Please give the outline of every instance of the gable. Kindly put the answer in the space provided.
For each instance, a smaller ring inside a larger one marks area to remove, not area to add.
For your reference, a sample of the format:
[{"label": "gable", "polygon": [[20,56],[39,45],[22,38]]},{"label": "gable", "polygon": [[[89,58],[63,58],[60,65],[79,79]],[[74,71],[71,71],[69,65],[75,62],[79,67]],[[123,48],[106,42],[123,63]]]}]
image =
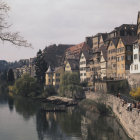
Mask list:
[{"label": "gable", "polygon": [[124,47],[125,46],[121,38],[120,38],[118,42],[117,48],[120,47]]},{"label": "gable", "polygon": [[103,42],[103,38],[104,37],[100,36],[100,42],[98,43],[103,43],[104,41]]},{"label": "gable", "polygon": [[113,49],[115,49],[116,48],[113,42],[114,41],[110,41],[108,46],[108,50]]}]

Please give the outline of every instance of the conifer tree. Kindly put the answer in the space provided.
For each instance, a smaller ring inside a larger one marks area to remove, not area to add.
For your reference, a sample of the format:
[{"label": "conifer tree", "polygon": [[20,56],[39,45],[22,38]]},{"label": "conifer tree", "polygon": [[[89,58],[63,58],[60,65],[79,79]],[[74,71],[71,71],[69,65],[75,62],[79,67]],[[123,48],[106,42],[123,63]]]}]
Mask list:
[{"label": "conifer tree", "polygon": [[37,82],[41,84],[44,84],[45,82],[45,75],[47,68],[47,63],[45,61],[44,56],[41,50],[39,50],[37,54],[37,56],[35,62],[35,66],[36,74]]}]

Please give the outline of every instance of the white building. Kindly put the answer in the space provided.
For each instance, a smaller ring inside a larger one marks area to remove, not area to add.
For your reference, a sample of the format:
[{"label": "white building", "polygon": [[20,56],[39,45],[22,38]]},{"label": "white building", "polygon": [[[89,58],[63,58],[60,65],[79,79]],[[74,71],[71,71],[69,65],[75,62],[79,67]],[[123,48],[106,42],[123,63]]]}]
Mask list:
[{"label": "white building", "polygon": [[107,77],[107,52],[106,45],[105,47],[104,45],[100,47],[101,52],[100,56],[100,60],[101,74],[101,79],[103,79]]},{"label": "white building", "polygon": [[136,41],[133,45],[133,62],[130,66],[130,73],[132,74],[136,73],[140,73],[140,47]]},{"label": "white building", "polygon": [[80,59],[79,67],[80,69],[80,80],[81,82],[86,81],[87,81],[87,73],[86,75],[87,69],[87,64],[90,57],[89,53],[87,52],[89,51],[82,51]]},{"label": "white building", "polygon": [[134,41],[133,48],[133,62],[130,66],[130,73],[133,74],[140,73],[140,12],[138,12],[137,25],[137,33],[138,39],[135,43]]}]

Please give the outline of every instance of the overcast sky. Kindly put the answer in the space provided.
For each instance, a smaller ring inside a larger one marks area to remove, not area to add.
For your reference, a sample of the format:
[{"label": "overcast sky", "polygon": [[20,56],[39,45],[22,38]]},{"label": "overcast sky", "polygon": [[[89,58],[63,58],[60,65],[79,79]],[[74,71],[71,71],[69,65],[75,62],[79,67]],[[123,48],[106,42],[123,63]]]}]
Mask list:
[{"label": "overcast sky", "polygon": [[99,32],[108,32],[114,29],[114,27],[119,26],[124,23],[129,24],[136,24],[138,11],[140,11],[140,0],[4,0],[8,3],[11,8],[9,15],[9,23],[13,25],[11,29],[13,31],[19,31],[22,36],[33,44],[34,49],[18,47],[16,47],[8,43],[4,43],[0,42],[0,59],[3,60],[12,61],[21,59],[26,58],[34,57],[39,49],[44,49],[46,45],[54,44],[76,44],[80,43],[84,41],[86,36],[90,36],[94,35]]}]

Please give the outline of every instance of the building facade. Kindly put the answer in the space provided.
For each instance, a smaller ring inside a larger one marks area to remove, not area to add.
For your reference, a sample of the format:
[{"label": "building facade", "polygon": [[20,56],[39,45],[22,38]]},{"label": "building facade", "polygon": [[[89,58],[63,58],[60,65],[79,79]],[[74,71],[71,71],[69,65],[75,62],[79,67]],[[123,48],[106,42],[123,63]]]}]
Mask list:
[{"label": "building facade", "polygon": [[90,51],[83,50],[81,54],[79,65],[80,75],[80,81],[82,82],[87,81],[87,83],[90,79],[90,75],[89,77],[90,74],[89,71],[89,67],[88,63],[89,65],[89,60],[91,57],[90,53],[88,52]]},{"label": "building facade", "polygon": [[102,45],[104,46],[101,46],[100,50],[101,50],[100,58],[100,62],[101,74],[101,79],[105,79],[107,76],[107,50],[106,46]]},{"label": "building facade", "polygon": [[130,74],[136,74],[140,73],[140,12],[138,12],[137,25],[137,39],[133,44],[133,62],[130,67]]},{"label": "building facade", "polygon": [[54,71],[52,70],[50,66],[49,67],[46,73],[45,80],[46,80],[45,85],[48,86],[54,86],[57,90],[59,88],[61,81],[61,77],[64,72],[64,67],[63,66],[57,67],[56,67]]},{"label": "building facade", "polygon": [[111,39],[107,48],[107,78],[116,78],[117,76],[117,65],[116,56],[117,52],[116,54],[116,49],[118,41],[118,38],[113,38],[115,39]]},{"label": "building facade", "polygon": [[119,42],[118,40],[117,51],[117,77],[123,79],[125,79],[128,75],[130,72],[130,66],[133,61],[133,43],[136,39],[136,36],[131,36],[133,37],[128,36],[124,36],[126,37],[120,37]]},{"label": "building facade", "polygon": [[65,62],[65,72],[79,72],[79,60],[75,59],[67,59]]}]

